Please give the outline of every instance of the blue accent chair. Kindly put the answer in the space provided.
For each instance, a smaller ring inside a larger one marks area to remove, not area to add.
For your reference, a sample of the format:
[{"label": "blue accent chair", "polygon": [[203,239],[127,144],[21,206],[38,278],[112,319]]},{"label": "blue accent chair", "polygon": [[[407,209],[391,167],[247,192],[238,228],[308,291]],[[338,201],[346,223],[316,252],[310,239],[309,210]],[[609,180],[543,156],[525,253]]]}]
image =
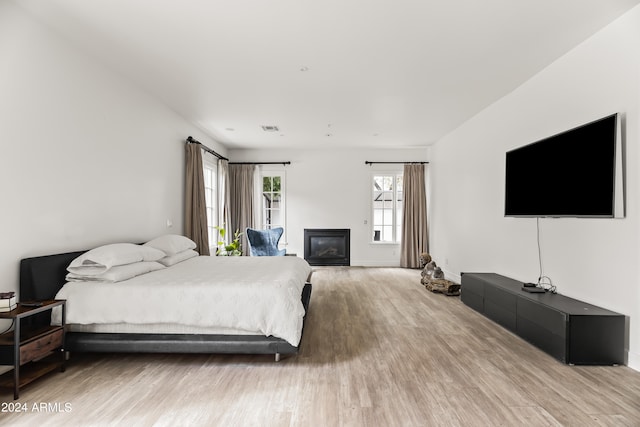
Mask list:
[{"label": "blue accent chair", "polygon": [[277,227],[270,229],[260,230],[249,228],[246,229],[246,235],[249,243],[250,253],[251,256],[284,256],[286,251],[285,249],[278,249],[278,243],[284,231],[282,227]]}]

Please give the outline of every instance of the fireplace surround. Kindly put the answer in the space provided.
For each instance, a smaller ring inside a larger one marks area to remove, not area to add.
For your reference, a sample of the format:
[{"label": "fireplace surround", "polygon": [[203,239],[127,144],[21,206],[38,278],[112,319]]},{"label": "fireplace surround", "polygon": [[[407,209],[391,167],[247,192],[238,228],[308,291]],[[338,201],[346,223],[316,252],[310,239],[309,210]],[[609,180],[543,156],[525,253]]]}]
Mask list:
[{"label": "fireplace surround", "polygon": [[317,266],[350,266],[350,229],[304,229],[304,258],[310,265]]}]

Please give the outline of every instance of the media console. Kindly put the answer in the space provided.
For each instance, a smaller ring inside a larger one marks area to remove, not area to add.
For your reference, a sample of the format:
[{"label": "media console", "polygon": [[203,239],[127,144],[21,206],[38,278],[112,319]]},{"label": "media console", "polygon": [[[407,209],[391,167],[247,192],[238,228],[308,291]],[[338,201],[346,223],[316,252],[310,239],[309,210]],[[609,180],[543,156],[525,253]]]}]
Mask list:
[{"label": "media console", "polygon": [[528,293],[522,290],[523,283],[494,273],[461,273],[461,299],[463,303],[494,321],[561,361],[568,364],[597,365],[609,365],[624,364],[625,316],[620,314],[558,294],[547,293]]}]

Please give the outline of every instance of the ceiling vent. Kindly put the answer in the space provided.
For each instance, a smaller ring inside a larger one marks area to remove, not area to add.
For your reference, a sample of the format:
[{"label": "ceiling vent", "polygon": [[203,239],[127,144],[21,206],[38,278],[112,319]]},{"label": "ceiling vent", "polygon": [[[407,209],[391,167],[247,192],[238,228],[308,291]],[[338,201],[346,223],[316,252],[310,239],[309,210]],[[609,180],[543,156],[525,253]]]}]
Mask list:
[{"label": "ceiling vent", "polygon": [[262,125],[262,127],[263,131],[268,132],[278,132],[279,130],[278,126],[270,125]]}]

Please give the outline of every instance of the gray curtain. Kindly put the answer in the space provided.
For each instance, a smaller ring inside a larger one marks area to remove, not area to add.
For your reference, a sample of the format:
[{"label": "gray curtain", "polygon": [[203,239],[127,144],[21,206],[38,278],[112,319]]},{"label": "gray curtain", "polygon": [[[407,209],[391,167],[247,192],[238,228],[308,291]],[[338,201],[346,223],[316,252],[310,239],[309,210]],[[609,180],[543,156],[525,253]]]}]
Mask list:
[{"label": "gray curtain", "polygon": [[[227,229],[227,234],[231,236],[238,230],[244,233],[248,226],[254,228],[254,199],[253,195],[254,181],[254,171],[255,169],[253,165],[229,165],[229,177],[230,225]],[[242,245],[243,255],[248,256],[249,254],[246,236],[243,234],[241,241]]]},{"label": "gray curtain", "polygon": [[197,246],[196,250],[202,255],[209,255],[208,229],[206,207],[202,154],[199,144],[186,143],[186,177],[185,181],[186,185],[185,192],[185,236],[189,238],[195,242]]},{"label": "gray curtain", "polygon": [[406,268],[420,268],[420,253],[428,251],[427,208],[425,182],[425,171],[424,164],[404,164],[403,188],[404,200],[402,227],[401,256],[400,265]]}]

